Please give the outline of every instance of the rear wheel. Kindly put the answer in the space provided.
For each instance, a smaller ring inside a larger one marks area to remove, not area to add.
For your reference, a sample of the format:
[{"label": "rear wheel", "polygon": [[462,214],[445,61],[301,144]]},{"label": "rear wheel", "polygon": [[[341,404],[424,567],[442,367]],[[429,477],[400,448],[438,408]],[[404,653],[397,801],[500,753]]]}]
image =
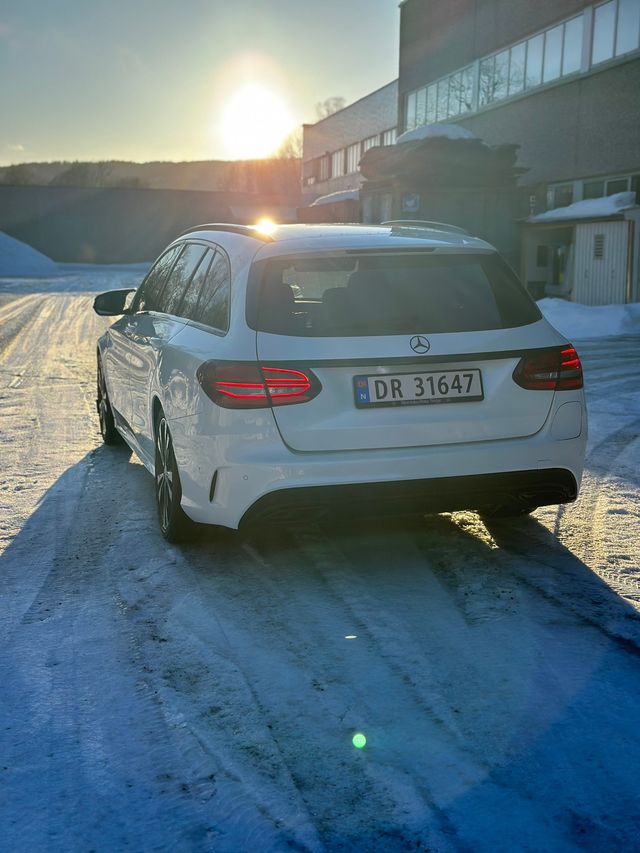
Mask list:
[{"label": "rear wheel", "polygon": [[99,420],[100,430],[103,440],[106,445],[113,445],[122,444],[123,440],[115,426],[113,411],[110,404],[101,359],[98,355],[97,366],[97,395],[96,402]]},{"label": "rear wheel", "polygon": [[190,538],[193,534],[195,526],[183,511],[180,503],[182,494],[180,479],[167,420],[161,411],[156,421],[155,438],[155,488],[158,517],[162,534],[167,541],[174,543],[183,542]]}]

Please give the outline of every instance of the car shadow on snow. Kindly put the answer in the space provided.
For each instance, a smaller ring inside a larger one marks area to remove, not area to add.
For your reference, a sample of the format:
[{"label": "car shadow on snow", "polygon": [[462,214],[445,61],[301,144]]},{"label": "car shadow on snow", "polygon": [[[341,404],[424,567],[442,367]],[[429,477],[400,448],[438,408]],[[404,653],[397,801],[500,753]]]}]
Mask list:
[{"label": "car shadow on snow", "polygon": [[[402,521],[294,520],[236,533],[203,529],[197,542],[177,548],[166,544],[158,531],[151,476],[124,448],[99,447],[70,468],[52,485],[0,559],[0,574],[7,590],[1,627],[12,629],[12,645],[5,645],[6,695],[20,696],[26,718],[40,719],[33,744],[6,730],[5,764],[16,770],[31,764],[6,800],[15,818],[25,800],[49,803],[53,834],[77,816],[76,848],[98,844],[117,823],[131,847],[178,848],[216,806],[177,790],[208,792],[202,773],[217,774],[217,790],[266,803],[275,784],[294,784],[325,849],[416,849],[425,838],[473,849],[532,849],[589,834],[601,850],[632,838],[630,767],[637,749],[629,734],[640,722],[631,700],[637,680],[630,667],[622,626],[637,624],[637,613],[533,517],[513,522],[483,522],[471,511]],[[179,731],[197,731],[193,780],[182,781],[179,759],[156,752],[167,739],[166,720],[180,720]],[[82,629],[109,665],[82,666],[81,648],[90,647]],[[106,695],[102,679],[123,669],[120,694]],[[283,806],[282,833],[293,839],[296,817]],[[353,731],[367,731],[368,746],[361,754],[350,745]],[[216,765],[217,750],[223,750],[236,790]],[[255,816],[237,831],[237,849],[244,849]],[[176,790],[157,774],[164,762],[176,778]],[[50,747],[58,730],[65,732],[60,747]],[[283,762],[288,773],[273,777]]]}]

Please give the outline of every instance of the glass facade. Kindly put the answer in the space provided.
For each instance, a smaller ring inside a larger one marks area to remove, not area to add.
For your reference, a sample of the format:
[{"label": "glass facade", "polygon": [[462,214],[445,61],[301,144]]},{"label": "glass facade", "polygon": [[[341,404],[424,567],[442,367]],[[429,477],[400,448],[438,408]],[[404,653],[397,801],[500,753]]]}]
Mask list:
[{"label": "glass facade", "polygon": [[[607,0],[578,15],[492,54],[408,94],[405,99],[405,130],[457,117],[555,81],[587,70],[591,67],[640,48],[640,0]],[[591,38],[587,22],[592,11],[593,15]]]},{"label": "glass facade", "polygon": [[634,184],[634,177],[630,175],[619,175],[606,177],[596,177],[549,185],[547,191],[547,208],[550,209],[567,206],[577,201],[604,197],[635,189]]},{"label": "glass facade", "polygon": [[640,38],[640,0],[611,0],[595,7],[594,14],[593,34],[591,58],[592,64],[598,64],[638,49]]}]

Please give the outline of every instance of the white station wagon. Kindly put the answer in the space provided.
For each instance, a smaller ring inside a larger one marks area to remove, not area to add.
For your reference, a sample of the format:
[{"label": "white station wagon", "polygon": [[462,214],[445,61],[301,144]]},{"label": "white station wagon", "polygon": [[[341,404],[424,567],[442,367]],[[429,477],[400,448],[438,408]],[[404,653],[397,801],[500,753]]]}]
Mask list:
[{"label": "white station wagon", "polygon": [[161,531],[170,542],[187,538],[191,521],[236,528],[247,521],[337,509],[347,514],[419,513],[471,509],[490,515],[519,515],[544,505],[576,500],[583,467],[587,427],[581,363],[574,347],[545,320],[514,274],[492,246],[450,225],[398,222],[381,225],[274,226],[202,225],[183,234],[162,253],[136,292],[115,290],[98,296],[93,306],[100,315],[122,315],[98,341],[98,410],[102,435],[108,445],[123,438],[154,476]]}]

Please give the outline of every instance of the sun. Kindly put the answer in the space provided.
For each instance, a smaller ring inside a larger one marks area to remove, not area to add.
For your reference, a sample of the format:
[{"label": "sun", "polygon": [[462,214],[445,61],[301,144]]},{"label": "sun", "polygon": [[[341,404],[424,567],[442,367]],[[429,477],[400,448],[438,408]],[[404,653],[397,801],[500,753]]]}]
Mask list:
[{"label": "sun", "polygon": [[231,96],[223,110],[220,126],[220,131],[226,148],[230,156],[235,159],[245,159],[266,157],[273,153],[295,127],[295,123],[287,108],[283,99],[273,91],[260,85],[246,85]]}]

